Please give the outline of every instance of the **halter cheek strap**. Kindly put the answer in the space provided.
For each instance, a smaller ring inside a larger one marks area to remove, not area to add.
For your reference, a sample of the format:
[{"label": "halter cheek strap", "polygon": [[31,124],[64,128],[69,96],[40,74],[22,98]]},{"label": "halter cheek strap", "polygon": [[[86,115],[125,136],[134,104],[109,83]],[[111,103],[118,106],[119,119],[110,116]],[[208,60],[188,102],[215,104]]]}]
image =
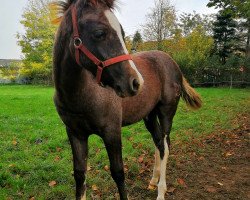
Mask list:
[{"label": "halter cheek strap", "polygon": [[111,65],[124,61],[128,60],[132,60],[132,57],[128,54],[121,55],[107,60],[103,61],[100,60],[87,49],[80,38],[77,23],[77,13],[76,8],[77,7],[73,6],[71,8],[72,17],[73,31],[73,35],[75,51],[75,57],[77,64],[81,66],[80,59],[80,52],[84,53],[97,67],[97,70],[96,79],[99,85],[101,82],[101,80],[103,69]]}]

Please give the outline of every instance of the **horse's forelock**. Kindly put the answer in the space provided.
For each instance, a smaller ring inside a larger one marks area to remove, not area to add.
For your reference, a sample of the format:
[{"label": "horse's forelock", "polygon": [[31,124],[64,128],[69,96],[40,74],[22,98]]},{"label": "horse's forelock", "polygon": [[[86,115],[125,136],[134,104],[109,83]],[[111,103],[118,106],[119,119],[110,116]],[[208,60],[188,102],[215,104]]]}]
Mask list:
[{"label": "horse's forelock", "polygon": [[111,9],[112,9],[116,6],[114,4],[115,0],[69,0],[65,1],[57,1],[50,3],[49,7],[50,7],[51,18],[51,22],[54,24],[58,24],[61,22],[63,14],[67,11],[72,4],[77,2],[81,2],[85,5],[89,5],[94,7],[98,5],[98,3],[100,3],[104,4],[110,8]]},{"label": "horse's forelock", "polygon": [[[89,4],[91,6],[96,6],[100,3],[107,5],[109,8],[113,9],[114,8],[114,4],[115,0],[85,0],[81,0],[83,1],[86,3],[84,4]],[[82,1],[80,0],[78,0],[80,1]]]},{"label": "horse's forelock", "polygon": [[114,8],[114,4],[115,0],[103,0],[104,3],[110,8]]},{"label": "horse's forelock", "polygon": [[68,0],[66,1],[56,1],[49,4],[50,15],[51,21],[54,24],[59,24],[61,22],[62,18],[63,15],[66,10],[68,10],[68,9],[71,5],[72,4],[76,1],[78,0]]}]

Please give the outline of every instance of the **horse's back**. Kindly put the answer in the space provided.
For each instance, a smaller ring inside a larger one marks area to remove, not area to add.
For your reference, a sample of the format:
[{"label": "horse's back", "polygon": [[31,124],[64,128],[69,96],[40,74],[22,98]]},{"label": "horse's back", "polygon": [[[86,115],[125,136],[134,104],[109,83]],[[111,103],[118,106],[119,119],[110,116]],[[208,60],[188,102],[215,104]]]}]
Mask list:
[{"label": "horse's back", "polygon": [[155,72],[159,74],[159,78],[163,81],[169,80],[170,81],[178,81],[182,78],[182,74],[180,70],[178,65],[176,63],[171,57],[170,55],[162,51],[154,50],[150,51],[146,51],[137,53],[133,55],[133,60],[135,61],[140,72],[144,72],[145,65],[141,64],[141,60],[143,60],[147,62],[146,72],[147,71],[152,71],[148,69],[153,69]]}]

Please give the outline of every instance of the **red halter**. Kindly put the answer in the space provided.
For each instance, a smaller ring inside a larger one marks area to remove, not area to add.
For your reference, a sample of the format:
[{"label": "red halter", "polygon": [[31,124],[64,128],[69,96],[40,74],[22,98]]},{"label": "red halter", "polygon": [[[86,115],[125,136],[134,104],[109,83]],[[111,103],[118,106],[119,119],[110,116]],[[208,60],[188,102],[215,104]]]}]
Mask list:
[{"label": "red halter", "polygon": [[128,60],[132,60],[131,56],[128,54],[121,55],[104,61],[101,61],[86,48],[82,42],[82,41],[80,38],[77,23],[77,13],[76,8],[77,7],[73,6],[71,8],[72,17],[73,29],[73,35],[75,51],[75,57],[77,64],[81,66],[80,59],[80,51],[84,53],[97,67],[97,72],[96,79],[98,83],[100,83],[103,70],[105,68],[113,64]]}]

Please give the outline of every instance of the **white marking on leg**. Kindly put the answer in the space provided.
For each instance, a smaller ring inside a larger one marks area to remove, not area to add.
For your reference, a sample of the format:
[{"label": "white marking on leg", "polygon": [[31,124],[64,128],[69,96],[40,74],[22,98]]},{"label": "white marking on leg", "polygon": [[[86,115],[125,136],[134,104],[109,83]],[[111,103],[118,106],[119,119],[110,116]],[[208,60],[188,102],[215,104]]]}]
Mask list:
[{"label": "white marking on leg", "polygon": [[157,147],[155,147],[155,160],[153,172],[153,176],[150,182],[150,185],[153,186],[157,186],[159,180],[160,174],[160,153]]},{"label": "white marking on leg", "polygon": [[81,200],[86,200],[86,189],[87,191],[86,184],[86,176],[85,174],[85,179],[84,183],[85,189],[84,194],[81,198]]},{"label": "white marking on leg", "polygon": [[81,200],[86,200],[86,189],[84,193],[84,194],[81,198]]},{"label": "white marking on leg", "polygon": [[[111,26],[116,32],[119,38],[121,44],[125,53],[125,54],[129,54],[129,53],[127,49],[122,36],[121,26],[117,18],[111,10],[107,10],[103,13],[105,13],[105,15],[109,22]],[[140,86],[142,86],[144,82],[144,81],[141,74],[140,73],[137,69],[133,61],[131,60],[129,60],[130,65],[135,71],[136,72],[139,79]]]},{"label": "white marking on leg", "polygon": [[158,195],[157,200],[164,200],[165,193],[167,189],[166,184],[166,167],[168,159],[169,154],[169,150],[166,140],[166,135],[164,138],[164,155],[163,159],[160,160],[160,179],[158,185]]}]

